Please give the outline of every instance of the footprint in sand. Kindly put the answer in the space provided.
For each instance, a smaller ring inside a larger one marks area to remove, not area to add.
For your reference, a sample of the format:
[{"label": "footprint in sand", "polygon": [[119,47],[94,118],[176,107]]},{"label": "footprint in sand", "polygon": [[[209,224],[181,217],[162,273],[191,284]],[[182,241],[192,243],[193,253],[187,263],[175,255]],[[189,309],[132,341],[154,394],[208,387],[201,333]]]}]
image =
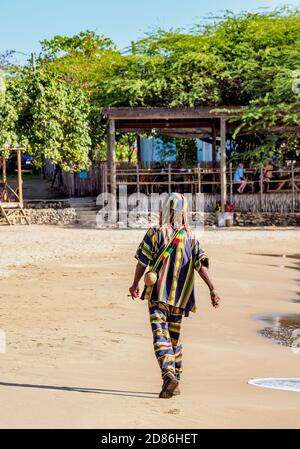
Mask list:
[{"label": "footprint in sand", "polygon": [[124,340],[120,339],[111,339],[110,341],[114,343],[120,343]]},{"label": "footprint in sand", "polygon": [[144,334],[138,333],[124,332],[109,330],[104,330],[105,333],[119,334],[126,335],[130,335],[141,336]]},{"label": "footprint in sand", "polygon": [[166,414],[179,415],[181,411],[179,410],[181,409],[172,409],[168,410],[167,412],[165,412]]}]

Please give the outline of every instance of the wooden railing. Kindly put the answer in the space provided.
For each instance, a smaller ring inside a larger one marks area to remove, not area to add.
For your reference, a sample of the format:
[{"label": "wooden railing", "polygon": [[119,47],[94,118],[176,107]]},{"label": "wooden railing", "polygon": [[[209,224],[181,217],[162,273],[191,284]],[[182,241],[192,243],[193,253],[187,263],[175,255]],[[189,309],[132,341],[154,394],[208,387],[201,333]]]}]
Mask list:
[{"label": "wooden railing", "polygon": [[[174,169],[170,164],[167,168],[159,169],[142,169],[138,167],[126,169],[117,169],[117,183],[129,186],[138,192],[143,191],[146,193],[156,192],[160,190],[171,192],[175,186],[178,191],[184,186],[188,186],[189,191],[192,193],[200,192],[209,193],[216,193],[220,191],[220,171],[217,169],[202,169],[200,165],[190,169]],[[273,170],[271,179],[267,181],[263,174],[263,169],[258,171],[254,170],[246,169],[245,174],[247,178],[247,184],[245,192],[252,192],[271,193],[300,191],[300,167],[292,166],[278,170]],[[239,183],[233,181],[233,168],[230,163],[227,172],[227,188],[229,195],[232,195]],[[108,191],[110,172],[105,166],[102,170],[102,181],[103,191]]]},{"label": "wooden railing", "polygon": [[[140,192],[146,194],[168,192],[173,190],[185,193],[205,193],[208,203],[207,207],[213,210],[213,205],[220,196],[220,172],[218,167],[204,166],[202,164],[187,170],[179,170],[170,165],[160,169],[143,169],[137,166],[117,167],[117,185],[127,186],[128,193]],[[245,171],[248,181],[243,194],[236,193],[238,184],[233,182],[233,175],[235,167],[228,163],[227,172],[227,201],[234,202],[240,208],[249,206],[249,210],[268,209],[268,200],[272,210],[282,210],[285,202],[289,211],[300,210],[300,167],[292,165],[279,171],[274,171],[272,179],[268,183],[263,180],[261,171],[246,169]],[[105,162],[92,164],[87,178],[81,178],[78,173],[64,172],[58,177],[56,186],[68,196],[96,196],[101,193],[110,191],[110,172]]]}]

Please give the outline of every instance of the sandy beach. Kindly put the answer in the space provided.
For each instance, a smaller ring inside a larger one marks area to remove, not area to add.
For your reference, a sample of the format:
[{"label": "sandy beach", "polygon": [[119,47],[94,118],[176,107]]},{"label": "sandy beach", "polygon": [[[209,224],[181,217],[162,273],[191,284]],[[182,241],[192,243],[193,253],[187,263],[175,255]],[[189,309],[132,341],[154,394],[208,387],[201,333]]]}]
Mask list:
[{"label": "sandy beach", "polygon": [[152,350],[152,338],[146,304],[141,301],[133,302],[127,295],[135,265],[134,252],[145,230],[101,230],[39,226],[0,227],[0,327],[6,336],[6,352],[1,354],[0,396],[1,400],[0,428],[262,428],[300,428],[300,393],[258,388],[247,384],[248,379],[256,377],[300,377],[300,355],[257,334],[264,324],[254,318],[258,314],[281,313],[300,313],[299,293],[299,259],[287,258],[300,252],[300,230],[212,230],[204,232],[200,239],[210,258],[211,273],[222,299],[222,307],[216,311],[211,307],[207,290],[199,277],[196,284],[198,312],[184,320],[182,335],[184,350],[184,372],[181,386],[182,396],[168,400],[157,399],[161,384],[160,373]]}]

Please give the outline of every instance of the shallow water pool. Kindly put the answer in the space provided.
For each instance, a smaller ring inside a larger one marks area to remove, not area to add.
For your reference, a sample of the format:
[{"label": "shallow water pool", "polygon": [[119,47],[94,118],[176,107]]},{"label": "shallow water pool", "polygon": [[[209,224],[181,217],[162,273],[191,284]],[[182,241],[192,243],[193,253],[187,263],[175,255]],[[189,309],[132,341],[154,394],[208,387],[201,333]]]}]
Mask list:
[{"label": "shallow water pool", "polygon": [[300,378],[259,378],[257,379],[252,379],[248,381],[248,384],[260,387],[266,388],[283,390],[288,391],[299,392],[300,394]]}]

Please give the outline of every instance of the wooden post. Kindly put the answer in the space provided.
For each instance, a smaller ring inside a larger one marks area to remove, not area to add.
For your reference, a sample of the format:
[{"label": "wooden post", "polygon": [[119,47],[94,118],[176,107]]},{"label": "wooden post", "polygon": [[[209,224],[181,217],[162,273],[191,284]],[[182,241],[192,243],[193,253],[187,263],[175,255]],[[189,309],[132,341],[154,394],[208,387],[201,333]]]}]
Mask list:
[{"label": "wooden post", "polygon": [[2,157],[2,175],[3,183],[6,183],[7,179],[6,166],[6,160],[3,154]]},{"label": "wooden post", "polygon": [[109,163],[110,175],[110,184],[111,202],[112,214],[116,214],[117,208],[117,201],[116,197],[117,191],[116,174],[115,151],[115,123],[114,119],[109,119],[108,124],[107,133],[108,131],[107,142],[107,154]]},{"label": "wooden post", "polygon": [[138,198],[139,200],[140,192],[140,179],[139,168],[139,164],[137,164],[136,167],[137,184],[137,188]]},{"label": "wooden post", "polygon": [[75,182],[74,173],[71,171],[72,172],[68,172],[70,181],[69,187],[70,191],[70,196],[73,197],[75,196]]},{"label": "wooden post", "polygon": [[104,191],[104,168],[103,164],[100,164],[101,181],[101,192],[103,195]]},{"label": "wooden post", "polygon": [[262,213],[263,205],[263,169],[261,166],[260,173],[260,207]]},{"label": "wooden post", "polygon": [[217,153],[216,136],[216,129],[214,121],[212,124],[212,161],[215,163],[217,159]]},{"label": "wooden post", "polygon": [[292,183],[292,212],[295,212],[295,184],[294,167],[294,162],[293,160],[291,167]]},{"label": "wooden post", "polygon": [[105,197],[105,201],[107,201],[108,186],[107,177],[107,162],[105,162],[103,169],[104,167],[104,189]]},{"label": "wooden post", "polygon": [[172,191],[171,175],[171,164],[168,164],[168,190],[170,194]]},{"label": "wooden post", "polygon": [[102,180],[101,193],[107,192],[106,191],[105,184],[105,172],[104,165],[105,167],[104,161],[101,165],[101,176]]},{"label": "wooden post", "polygon": [[200,195],[201,191],[201,172],[200,163],[198,163],[198,192]]},{"label": "wooden post", "polygon": [[233,176],[232,167],[232,163],[231,161],[229,167],[230,171],[229,169],[230,175],[230,202],[232,205],[233,201]]},{"label": "wooden post", "polygon": [[18,176],[18,192],[19,202],[21,206],[22,208],[23,206],[23,186],[22,175],[21,156],[21,151],[19,148],[17,151],[17,158]]},{"label": "wooden post", "polygon": [[226,146],[225,148],[226,140],[226,122],[224,118],[221,118],[220,121],[220,170],[221,192],[221,210],[223,214],[225,212],[225,208],[227,196],[227,191],[226,168]]},{"label": "wooden post", "polygon": [[3,198],[2,198],[4,202],[7,201],[7,191],[5,185],[7,181],[6,163],[6,160],[3,153],[2,158],[2,180],[4,184],[3,194]]}]

